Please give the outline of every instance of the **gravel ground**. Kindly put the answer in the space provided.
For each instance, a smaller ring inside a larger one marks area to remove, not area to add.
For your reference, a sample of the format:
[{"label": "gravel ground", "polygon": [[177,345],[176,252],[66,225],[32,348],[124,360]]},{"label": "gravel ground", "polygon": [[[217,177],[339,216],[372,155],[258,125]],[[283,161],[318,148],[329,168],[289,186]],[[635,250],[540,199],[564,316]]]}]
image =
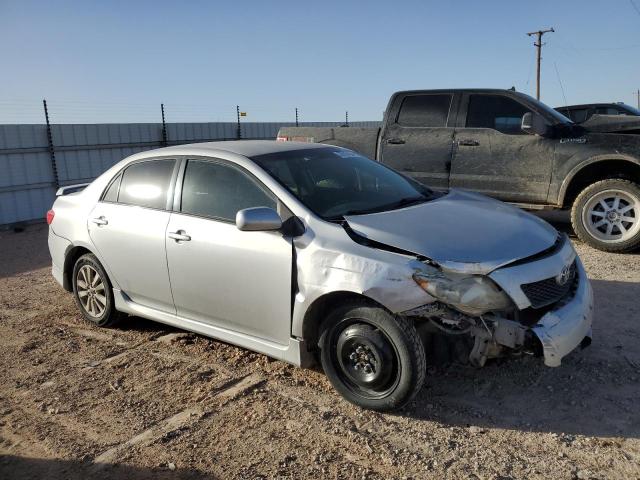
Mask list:
[{"label": "gravel ground", "polygon": [[528,357],[492,362],[481,370],[465,366],[431,367],[424,389],[413,403],[397,414],[380,414],[361,410],[341,400],[319,370],[303,370],[235,347],[134,317],[115,330],[97,329],[83,321],[70,296],[50,277],[45,225],[35,225],[20,233],[0,231],[0,478],[94,479],[299,478],[467,478],[492,479],[543,478],[547,479],[640,478],[640,302],[640,255],[605,254],[575,242],[592,280],[596,299],[594,342],[590,348],[572,353],[558,369],[545,368],[539,360]]}]

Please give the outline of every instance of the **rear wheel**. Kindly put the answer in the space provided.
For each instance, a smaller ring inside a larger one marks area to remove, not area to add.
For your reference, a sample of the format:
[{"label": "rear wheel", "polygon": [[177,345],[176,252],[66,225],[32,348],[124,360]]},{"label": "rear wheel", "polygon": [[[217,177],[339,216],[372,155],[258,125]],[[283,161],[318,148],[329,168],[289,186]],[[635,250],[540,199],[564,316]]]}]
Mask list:
[{"label": "rear wheel", "polygon": [[419,391],[424,381],[426,366],[424,347],[412,323],[403,318],[395,317],[382,308],[362,303],[352,303],[336,309],[326,320],[321,340],[321,361],[324,371],[336,390],[349,401],[364,408],[383,411],[397,409],[409,402]]},{"label": "rear wheel", "polygon": [[621,179],[607,179],[593,184],[584,189],[578,196],[574,202],[571,214],[572,225],[575,232],[581,240],[597,249],[610,252],[627,252],[640,245],[640,187],[636,183]]},{"label": "rear wheel", "polygon": [[112,287],[106,273],[98,260],[93,254],[85,254],[78,258],[73,268],[73,291],[75,300],[83,315],[87,320],[101,327],[106,327],[114,325],[124,316],[115,309]]}]

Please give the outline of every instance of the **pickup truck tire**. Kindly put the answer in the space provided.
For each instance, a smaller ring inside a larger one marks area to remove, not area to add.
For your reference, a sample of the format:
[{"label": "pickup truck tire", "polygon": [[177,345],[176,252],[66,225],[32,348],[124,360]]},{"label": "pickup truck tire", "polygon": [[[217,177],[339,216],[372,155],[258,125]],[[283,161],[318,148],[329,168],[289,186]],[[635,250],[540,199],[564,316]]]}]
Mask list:
[{"label": "pickup truck tire", "polygon": [[320,341],[321,353],[320,358],[325,373],[336,390],[348,401],[363,408],[381,411],[387,411],[400,408],[408,403],[420,390],[424,381],[426,370],[426,363],[424,346],[412,322],[406,319],[394,316],[383,308],[363,302],[351,302],[337,308],[329,315],[324,323]]},{"label": "pickup truck tire", "polygon": [[640,186],[632,181],[621,179],[606,179],[592,184],[585,188],[574,201],[571,212],[571,222],[576,235],[584,242],[597,249],[609,252],[629,252],[640,245]]},{"label": "pickup truck tire", "polygon": [[72,278],[73,294],[77,305],[84,317],[90,322],[100,327],[111,327],[120,321],[124,315],[116,310],[111,284],[104,269],[96,257],[92,254],[85,254],[78,258],[74,265]]}]

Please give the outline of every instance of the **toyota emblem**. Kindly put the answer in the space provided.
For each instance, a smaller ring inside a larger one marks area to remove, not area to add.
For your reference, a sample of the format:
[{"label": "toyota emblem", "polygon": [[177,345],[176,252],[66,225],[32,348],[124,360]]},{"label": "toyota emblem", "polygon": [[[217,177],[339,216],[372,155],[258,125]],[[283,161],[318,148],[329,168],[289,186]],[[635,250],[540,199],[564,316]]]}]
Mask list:
[{"label": "toyota emblem", "polygon": [[560,273],[556,276],[556,283],[561,286],[565,285],[572,277],[572,271],[570,266],[569,265],[565,265],[562,269]]}]

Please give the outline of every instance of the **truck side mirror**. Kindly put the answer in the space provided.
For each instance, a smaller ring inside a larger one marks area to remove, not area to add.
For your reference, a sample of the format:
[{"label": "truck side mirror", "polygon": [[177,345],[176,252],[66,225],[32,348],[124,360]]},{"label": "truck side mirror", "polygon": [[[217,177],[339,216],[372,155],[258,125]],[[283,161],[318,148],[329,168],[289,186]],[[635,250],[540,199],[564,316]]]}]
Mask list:
[{"label": "truck side mirror", "polygon": [[547,123],[545,119],[540,114],[533,112],[528,112],[523,115],[521,125],[521,130],[527,133],[531,134],[535,134],[540,136],[544,136],[548,135],[550,131],[550,127]]}]

